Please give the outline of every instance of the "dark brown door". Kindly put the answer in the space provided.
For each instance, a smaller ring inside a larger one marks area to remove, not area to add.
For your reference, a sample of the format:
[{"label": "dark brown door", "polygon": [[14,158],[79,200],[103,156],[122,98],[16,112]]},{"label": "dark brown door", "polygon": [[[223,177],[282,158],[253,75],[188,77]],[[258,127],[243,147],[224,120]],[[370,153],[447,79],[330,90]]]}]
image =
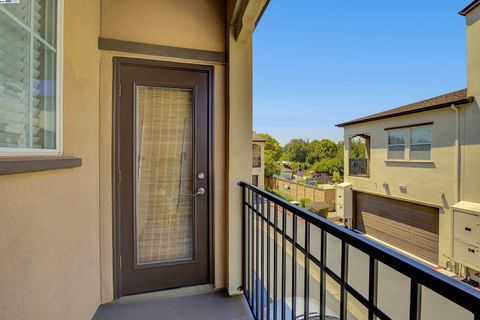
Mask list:
[{"label": "dark brown door", "polygon": [[118,66],[117,75],[120,84],[119,99],[117,105],[117,149],[119,174],[121,178],[117,188],[120,223],[119,232],[119,295],[125,295],[200,284],[209,283],[209,80],[209,72],[182,68],[170,64],[162,65],[134,64],[125,63]]},{"label": "dark brown door", "polygon": [[355,228],[376,238],[404,250],[433,263],[438,264],[439,220],[439,212],[438,208],[377,196],[359,192],[355,192]]}]

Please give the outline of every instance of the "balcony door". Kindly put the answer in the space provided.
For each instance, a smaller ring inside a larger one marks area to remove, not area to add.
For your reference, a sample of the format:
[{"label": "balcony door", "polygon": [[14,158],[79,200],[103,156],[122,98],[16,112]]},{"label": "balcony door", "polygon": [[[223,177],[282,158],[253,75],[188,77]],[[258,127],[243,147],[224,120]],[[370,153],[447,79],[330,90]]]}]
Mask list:
[{"label": "balcony door", "polygon": [[185,65],[157,63],[119,58],[116,62],[116,74],[117,88],[115,144],[116,150],[116,211],[117,225],[115,237],[116,241],[116,296],[120,296],[200,284],[210,283],[210,219],[209,200],[210,184],[209,141],[210,69],[200,67],[196,69]]}]

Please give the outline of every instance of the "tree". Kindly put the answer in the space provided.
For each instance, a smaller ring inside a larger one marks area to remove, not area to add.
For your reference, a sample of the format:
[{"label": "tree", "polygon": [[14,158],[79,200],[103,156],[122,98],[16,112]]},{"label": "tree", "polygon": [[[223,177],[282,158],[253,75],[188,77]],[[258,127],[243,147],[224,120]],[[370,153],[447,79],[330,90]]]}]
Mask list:
[{"label": "tree", "polygon": [[273,152],[270,150],[266,150],[264,154],[264,176],[267,177],[271,177],[274,175],[279,175],[281,172],[281,168],[277,161],[275,160],[273,156]]},{"label": "tree", "polygon": [[313,164],[322,160],[326,158],[334,158],[338,152],[338,148],[336,144],[330,140],[326,139],[320,140],[313,140],[310,144],[310,148],[311,150],[306,159],[308,163]]},{"label": "tree", "polygon": [[271,151],[271,155],[274,160],[277,161],[279,160],[283,153],[283,149],[279,142],[274,138],[270,135],[265,133],[259,133],[259,137],[260,136],[266,140],[265,145],[265,152],[267,151]]},{"label": "tree", "polygon": [[284,148],[284,152],[283,159],[289,161],[294,162],[298,162],[302,163],[306,162],[307,155],[309,154],[311,150],[308,142],[302,139],[292,139]]},{"label": "tree", "polygon": [[356,137],[350,140],[350,149],[351,155],[350,157],[355,159],[358,158],[362,158],[362,159],[366,158],[366,147],[364,138]]},{"label": "tree", "polygon": [[344,160],[337,157],[335,158],[329,158],[331,159],[325,158],[323,159],[313,165],[313,170],[318,173],[324,173],[332,175],[335,172],[343,173],[343,161]]}]

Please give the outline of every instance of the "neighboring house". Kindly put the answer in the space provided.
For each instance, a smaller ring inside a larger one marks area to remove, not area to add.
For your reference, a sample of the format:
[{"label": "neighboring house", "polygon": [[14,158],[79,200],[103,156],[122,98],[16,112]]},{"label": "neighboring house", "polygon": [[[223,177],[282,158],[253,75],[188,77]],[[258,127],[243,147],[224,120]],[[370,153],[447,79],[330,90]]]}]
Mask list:
[{"label": "neighboring house", "polygon": [[285,161],[281,161],[280,166],[281,170],[279,175],[276,177],[287,180],[292,180],[294,177],[294,170],[291,168],[290,163],[290,162]]},{"label": "neighboring house", "polygon": [[[345,183],[340,185],[337,197],[337,211],[341,211],[351,227],[433,263],[458,270],[459,265],[467,266],[476,271],[480,270],[480,230],[479,226],[480,188],[480,105],[480,27],[478,21],[480,8],[473,6],[462,14],[467,15],[468,88],[339,124],[344,129],[345,149]],[[453,260],[457,265],[448,264]]]},{"label": "neighboring house", "polygon": [[262,189],[264,189],[265,180],[264,171],[265,160],[264,155],[265,145],[266,139],[263,138],[254,131],[252,134],[252,184]]}]

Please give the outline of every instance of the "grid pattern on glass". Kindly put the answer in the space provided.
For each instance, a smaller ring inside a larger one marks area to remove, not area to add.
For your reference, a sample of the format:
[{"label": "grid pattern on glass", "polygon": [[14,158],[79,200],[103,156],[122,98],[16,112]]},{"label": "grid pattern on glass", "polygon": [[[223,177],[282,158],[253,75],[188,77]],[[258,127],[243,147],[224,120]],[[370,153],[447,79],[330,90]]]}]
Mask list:
[{"label": "grid pattern on glass", "polygon": [[140,86],[136,87],[136,211],[137,265],[153,263],[193,259],[193,202],[189,194],[192,189],[193,146],[192,141],[192,91],[182,89]]},{"label": "grid pattern on glass", "polygon": [[12,3],[0,4],[0,148],[5,148],[17,150],[24,149],[42,149],[53,150],[57,148],[56,136],[57,132],[56,109],[57,95],[56,91],[57,55],[56,43],[57,17],[57,0],[25,0],[18,3]]},{"label": "grid pattern on glass", "polygon": [[430,160],[431,158],[432,129],[431,125],[424,127],[418,127],[410,129],[410,160]]},{"label": "grid pattern on glass", "polygon": [[405,140],[404,131],[402,130],[390,130],[392,131],[388,131],[388,159],[396,160],[403,160],[405,157]]}]

